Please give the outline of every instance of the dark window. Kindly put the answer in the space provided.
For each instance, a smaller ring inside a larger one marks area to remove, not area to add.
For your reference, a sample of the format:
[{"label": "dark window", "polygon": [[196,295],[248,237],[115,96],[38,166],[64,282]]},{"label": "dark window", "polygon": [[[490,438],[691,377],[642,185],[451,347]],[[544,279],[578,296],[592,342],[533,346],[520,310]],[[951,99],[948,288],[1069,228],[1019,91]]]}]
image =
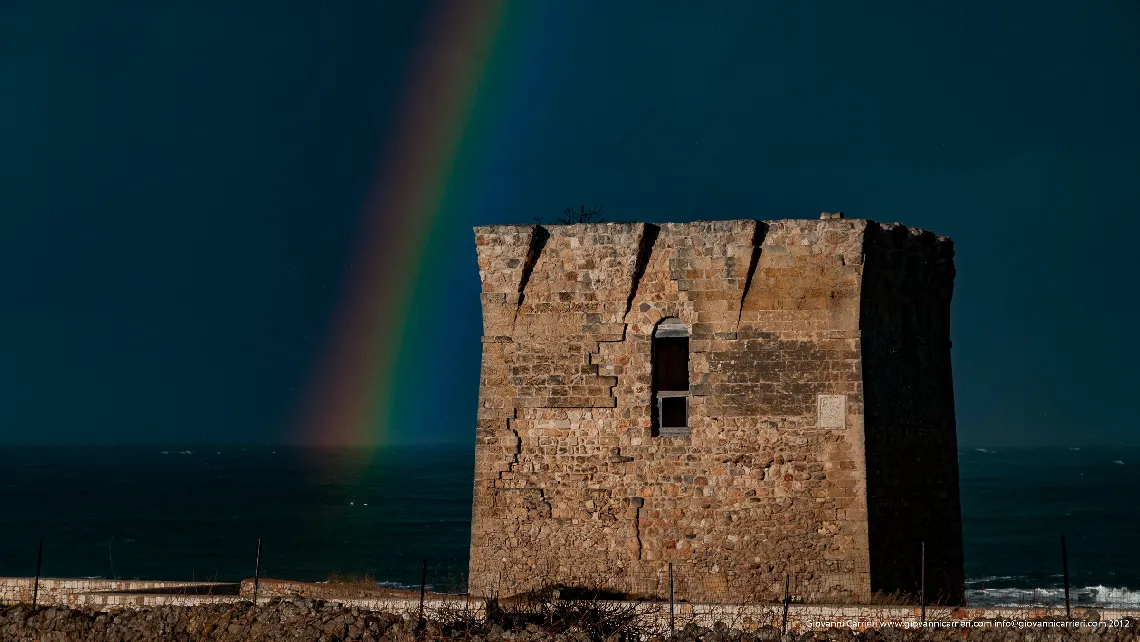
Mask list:
[{"label": "dark window", "polygon": [[677,319],[665,319],[656,329],[653,341],[652,385],[653,397],[653,420],[654,436],[688,435],[689,368],[688,364],[689,338],[689,329]]},{"label": "dark window", "polygon": [[661,397],[660,401],[661,405],[661,414],[663,427],[687,427],[687,397]]},{"label": "dark window", "polygon": [[656,390],[661,391],[687,391],[689,387],[688,380],[688,365],[689,337],[684,337],[655,338],[656,359],[653,370]]}]

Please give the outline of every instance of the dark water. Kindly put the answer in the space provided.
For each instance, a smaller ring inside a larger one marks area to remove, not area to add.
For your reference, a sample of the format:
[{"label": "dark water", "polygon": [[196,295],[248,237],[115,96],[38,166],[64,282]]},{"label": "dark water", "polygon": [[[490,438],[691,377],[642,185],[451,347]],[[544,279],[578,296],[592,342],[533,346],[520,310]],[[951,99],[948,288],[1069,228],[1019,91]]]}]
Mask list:
[{"label": "dark water", "polygon": [[337,574],[371,574],[379,579],[418,583],[423,558],[437,568],[465,570],[468,554],[473,472],[473,449],[456,447],[387,448],[378,452],[367,466],[354,453],[309,451],[277,447],[190,447],[7,449],[0,451],[0,575],[34,575],[36,539],[45,540],[43,574],[50,576],[237,580],[254,575],[258,537],[263,538],[262,576],[318,581]]},{"label": "dark water", "polygon": [[[0,448],[0,575],[34,575],[37,539],[45,540],[44,576],[238,580],[253,575],[258,536],[264,538],[261,575],[321,581],[333,574],[368,574],[382,581],[417,585],[424,558],[437,585],[460,581],[467,561],[474,457],[470,448],[453,446],[398,447],[381,450],[366,465],[352,453],[261,447],[145,447],[125,448]],[[1073,601],[1140,606],[1140,449],[961,450],[960,459],[967,578],[971,602],[1024,604],[1060,599],[1061,573],[1060,534],[1066,533]]]},{"label": "dark water", "polygon": [[1073,602],[1094,602],[1140,608],[1140,448],[962,449],[959,457],[968,599],[976,603],[1028,604],[1031,600],[1063,604],[1061,533],[1065,533],[1070,581]]}]

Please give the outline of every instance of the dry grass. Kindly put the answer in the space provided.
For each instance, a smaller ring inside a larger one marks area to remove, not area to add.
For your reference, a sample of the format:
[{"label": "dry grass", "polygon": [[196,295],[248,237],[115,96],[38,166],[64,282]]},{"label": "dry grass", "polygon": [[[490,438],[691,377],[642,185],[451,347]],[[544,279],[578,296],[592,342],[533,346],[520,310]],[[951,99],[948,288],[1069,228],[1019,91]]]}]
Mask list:
[{"label": "dry grass", "polygon": [[[521,630],[531,627],[537,627],[547,632],[556,634],[578,631],[584,632],[592,640],[642,640],[648,635],[646,612],[632,604],[612,601],[616,597],[585,588],[562,587],[515,596],[508,605],[493,599],[486,601],[485,622],[489,625],[497,625],[506,630]],[[572,599],[565,599],[561,596],[567,592],[576,596]]]}]

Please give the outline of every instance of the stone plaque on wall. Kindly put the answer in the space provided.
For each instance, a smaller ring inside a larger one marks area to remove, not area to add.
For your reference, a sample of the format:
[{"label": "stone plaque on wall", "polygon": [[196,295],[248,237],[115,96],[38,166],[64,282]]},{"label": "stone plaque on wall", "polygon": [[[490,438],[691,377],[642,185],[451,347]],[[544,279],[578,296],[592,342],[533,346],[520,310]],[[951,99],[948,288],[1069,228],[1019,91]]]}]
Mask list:
[{"label": "stone plaque on wall", "polygon": [[844,428],[846,424],[846,395],[824,395],[818,395],[817,422],[817,426],[821,428]]}]

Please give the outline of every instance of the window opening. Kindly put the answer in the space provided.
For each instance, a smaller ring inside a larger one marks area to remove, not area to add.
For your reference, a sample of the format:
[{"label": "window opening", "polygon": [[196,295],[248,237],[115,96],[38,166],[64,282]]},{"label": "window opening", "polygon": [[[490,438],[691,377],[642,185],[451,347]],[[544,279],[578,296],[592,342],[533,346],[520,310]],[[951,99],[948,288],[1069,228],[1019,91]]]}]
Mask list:
[{"label": "window opening", "polygon": [[689,345],[689,328],[675,318],[667,318],[660,323],[654,332],[652,354],[653,427],[655,436],[674,436],[689,435],[689,369],[688,365]]}]

